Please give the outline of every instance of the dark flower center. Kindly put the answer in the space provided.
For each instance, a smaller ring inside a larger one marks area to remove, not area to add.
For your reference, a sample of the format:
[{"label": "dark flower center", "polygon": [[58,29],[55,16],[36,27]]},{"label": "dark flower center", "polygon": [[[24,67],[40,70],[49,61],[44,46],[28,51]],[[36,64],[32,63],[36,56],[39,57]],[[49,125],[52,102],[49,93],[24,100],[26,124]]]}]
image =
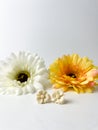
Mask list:
[{"label": "dark flower center", "polygon": [[28,74],[30,73],[24,72],[20,72],[17,76],[17,81],[20,81],[22,83],[27,81],[30,75]]},{"label": "dark flower center", "polygon": [[76,75],[72,73],[70,73],[66,75],[69,76],[73,78],[76,78]]}]

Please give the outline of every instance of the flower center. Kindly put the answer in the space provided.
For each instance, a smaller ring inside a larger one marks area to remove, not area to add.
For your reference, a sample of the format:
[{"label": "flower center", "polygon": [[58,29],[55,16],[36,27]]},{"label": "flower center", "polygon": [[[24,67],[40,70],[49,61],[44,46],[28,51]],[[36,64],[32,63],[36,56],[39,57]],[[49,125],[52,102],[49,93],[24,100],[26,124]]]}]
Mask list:
[{"label": "flower center", "polygon": [[18,72],[17,79],[16,77],[17,81],[20,81],[22,83],[27,81],[30,76],[31,75],[27,72],[20,72],[19,74]]},{"label": "flower center", "polygon": [[66,76],[69,76],[73,78],[76,78],[76,75],[72,73],[70,73]]}]

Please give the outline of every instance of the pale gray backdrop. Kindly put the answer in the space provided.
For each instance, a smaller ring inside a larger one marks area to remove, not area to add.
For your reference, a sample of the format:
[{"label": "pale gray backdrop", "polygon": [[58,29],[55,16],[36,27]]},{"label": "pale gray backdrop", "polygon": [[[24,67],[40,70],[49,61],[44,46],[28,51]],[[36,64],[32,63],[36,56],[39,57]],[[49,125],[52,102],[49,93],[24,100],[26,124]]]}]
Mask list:
[{"label": "pale gray backdrop", "polygon": [[47,66],[56,58],[65,54],[77,53],[81,55],[81,56],[85,56],[85,55],[94,60],[94,63],[98,64],[98,52],[97,54],[98,46],[98,0],[0,0],[0,59],[2,59],[7,56],[12,52],[15,52],[23,50],[32,52],[33,53],[37,53],[42,57],[45,59]]}]

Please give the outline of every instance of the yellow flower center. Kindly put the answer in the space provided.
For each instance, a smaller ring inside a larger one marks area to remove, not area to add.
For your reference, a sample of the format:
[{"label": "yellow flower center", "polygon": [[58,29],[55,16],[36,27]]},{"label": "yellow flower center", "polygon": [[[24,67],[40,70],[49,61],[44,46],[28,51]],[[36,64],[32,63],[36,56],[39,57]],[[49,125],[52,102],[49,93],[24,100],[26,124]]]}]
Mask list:
[{"label": "yellow flower center", "polygon": [[72,73],[70,73],[66,75],[69,76],[73,78],[76,78],[76,75]]},{"label": "yellow flower center", "polygon": [[22,83],[27,81],[30,76],[31,75],[27,72],[21,72],[17,74],[16,79],[16,80],[21,82]]}]

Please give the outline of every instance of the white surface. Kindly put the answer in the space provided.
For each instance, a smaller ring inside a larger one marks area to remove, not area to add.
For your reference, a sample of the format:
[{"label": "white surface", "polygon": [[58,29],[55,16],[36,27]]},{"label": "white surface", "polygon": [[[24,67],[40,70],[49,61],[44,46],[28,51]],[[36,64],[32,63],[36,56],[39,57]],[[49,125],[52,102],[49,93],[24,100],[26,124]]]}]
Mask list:
[{"label": "white surface", "polygon": [[[44,58],[48,68],[48,65],[56,58],[64,54],[78,53],[82,56],[87,56],[92,59],[93,59],[95,64],[98,65],[98,0],[0,0],[0,59],[2,59],[9,55],[11,52],[15,52],[20,50],[24,50],[37,53]],[[90,94],[83,94],[79,95],[74,93],[66,93],[65,96],[68,101],[64,106],[53,104],[39,105],[35,103],[35,95],[21,96],[17,97],[13,96],[0,96],[0,130],[33,130],[31,129],[38,130],[74,130],[98,130],[98,91],[94,92],[96,93]]]},{"label": "white surface", "polygon": [[66,101],[67,101],[65,105],[49,104],[51,103],[42,105],[37,104],[35,95],[21,96],[0,96],[0,129],[3,130],[33,130],[31,129],[38,130],[83,130],[98,130],[98,91],[94,92],[96,93],[90,94],[79,94],[81,95],[74,93],[66,93],[65,96]]}]

